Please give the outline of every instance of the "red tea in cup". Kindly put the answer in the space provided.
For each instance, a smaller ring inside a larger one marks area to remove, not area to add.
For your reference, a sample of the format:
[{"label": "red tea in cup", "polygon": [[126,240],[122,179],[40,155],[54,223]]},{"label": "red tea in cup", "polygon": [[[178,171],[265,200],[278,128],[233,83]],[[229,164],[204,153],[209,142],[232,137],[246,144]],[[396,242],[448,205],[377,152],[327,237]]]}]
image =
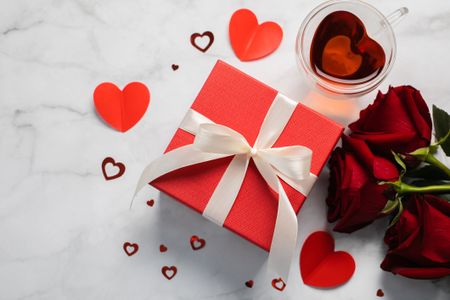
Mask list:
[{"label": "red tea in cup", "polygon": [[310,58],[313,69],[318,75],[332,81],[343,81],[350,84],[354,81],[356,83],[368,81],[377,76],[381,71],[385,65],[386,57],[384,50],[375,40],[368,36],[363,22],[355,15],[347,11],[335,11],[326,16],[319,25],[316,30],[311,44]]}]

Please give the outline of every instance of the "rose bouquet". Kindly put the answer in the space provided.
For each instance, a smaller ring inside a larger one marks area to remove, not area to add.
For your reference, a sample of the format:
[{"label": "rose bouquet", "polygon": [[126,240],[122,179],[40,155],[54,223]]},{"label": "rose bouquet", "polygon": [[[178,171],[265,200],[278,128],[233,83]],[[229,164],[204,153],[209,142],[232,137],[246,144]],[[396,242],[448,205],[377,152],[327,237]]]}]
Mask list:
[{"label": "rose bouquet", "polygon": [[450,117],[446,112],[433,106],[434,134],[437,142],[432,142],[433,125],[429,110],[419,91],[410,86],[390,87],[386,94],[379,93],[374,102],[361,112],[359,120],[349,125],[351,133],[342,137],[342,147],[336,148],[330,160],[330,183],[327,200],[329,222],[337,222],[334,231],[350,233],[370,224],[377,218],[388,217],[389,223],[384,240],[388,247],[388,251],[381,265],[381,269],[412,278],[425,279],[444,277],[450,274],[450,170],[447,166],[445,160],[450,154]]}]

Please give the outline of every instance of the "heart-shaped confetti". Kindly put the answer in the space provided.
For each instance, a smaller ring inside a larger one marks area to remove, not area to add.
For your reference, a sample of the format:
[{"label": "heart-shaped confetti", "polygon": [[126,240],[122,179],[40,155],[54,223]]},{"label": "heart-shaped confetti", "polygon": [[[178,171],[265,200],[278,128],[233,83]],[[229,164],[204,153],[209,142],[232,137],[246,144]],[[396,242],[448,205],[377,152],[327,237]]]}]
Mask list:
[{"label": "heart-shaped confetti", "polygon": [[106,180],[112,180],[120,177],[124,174],[125,170],[125,166],[123,163],[119,162],[115,162],[115,160],[111,157],[107,157],[103,160],[102,165],[102,172],[105,179]]},{"label": "heart-shaped confetti", "polygon": [[147,205],[151,207],[153,207],[154,203],[154,201],[155,200],[151,199],[147,201]]},{"label": "heart-shaped confetti", "polygon": [[[201,34],[199,33],[193,33],[191,36],[190,41],[193,46],[197,49],[202,52],[205,52],[210,48],[214,41],[214,37],[213,33],[209,31],[205,31],[205,32]],[[207,39],[207,43],[203,42]],[[202,44],[199,44],[201,40]]]},{"label": "heart-shaped confetti", "polygon": [[139,247],[137,243],[135,243],[125,242],[123,245],[123,249],[128,256],[132,256],[133,255],[138,251]]},{"label": "heart-shaped confetti", "polygon": [[249,288],[252,288],[254,284],[254,281],[253,280],[249,280],[245,282],[245,286]]},{"label": "heart-shaped confetti", "polygon": [[286,286],[285,282],[281,279],[283,278],[276,278],[272,280],[272,287],[279,291],[283,291]]},{"label": "heart-shaped confetti", "polygon": [[97,112],[104,121],[113,128],[121,132],[125,132],[134,126],[144,115],[150,102],[150,93],[147,87],[143,83],[137,82],[129,83],[122,91],[113,83],[106,82],[97,86],[94,92],[94,102]]},{"label": "heart-shaped confetti", "polygon": [[179,67],[180,66],[176,64],[172,64],[171,68],[172,68],[173,71],[176,71]]},{"label": "heart-shaped confetti", "polygon": [[379,289],[378,288],[376,295],[378,297],[384,297],[384,293],[383,290]]},{"label": "heart-shaped confetti", "polygon": [[231,45],[237,57],[242,61],[249,61],[258,59],[267,56],[276,50],[279,46],[282,40],[283,32],[281,28],[277,23],[271,22],[265,22],[259,25],[256,15],[251,10],[245,9],[240,9],[233,13],[229,25],[229,36]]},{"label": "heart-shaped confetti", "polygon": [[168,250],[166,246],[163,244],[161,244],[159,248],[160,252],[163,253],[167,251]]},{"label": "heart-shaped confetti", "polygon": [[177,268],[174,266],[163,266],[161,270],[162,274],[169,280],[171,280],[177,273]]},{"label": "heart-shaped confetti", "polygon": [[355,263],[353,258],[349,253],[342,251],[334,251],[334,238],[328,233],[321,230],[310,235],[306,240],[302,248],[300,258],[300,269],[302,278],[304,283],[311,286],[325,288],[335,287],[343,284],[351,278],[355,270]]},{"label": "heart-shaped confetti", "polygon": [[190,240],[190,243],[193,250],[196,251],[202,249],[205,245],[206,243],[204,239],[202,239],[195,235],[193,235]]}]

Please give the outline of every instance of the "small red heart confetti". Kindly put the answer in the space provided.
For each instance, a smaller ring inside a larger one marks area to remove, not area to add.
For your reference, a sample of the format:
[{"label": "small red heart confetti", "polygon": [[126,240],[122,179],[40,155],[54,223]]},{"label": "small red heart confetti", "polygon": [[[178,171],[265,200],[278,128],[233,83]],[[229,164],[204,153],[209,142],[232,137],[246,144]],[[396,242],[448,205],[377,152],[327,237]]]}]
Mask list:
[{"label": "small red heart confetti", "polygon": [[174,266],[169,266],[171,267],[165,266],[161,269],[162,274],[169,280],[171,280],[177,273],[177,268]]},{"label": "small red heart confetti", "polygon": [[150,93],[147,87],[143,83],[137,82],[129,83],[122,91],[114,83],[105,82],[97,86],[93,95],[95,107],[101,118],[111,127],[121,132],[125,132],[134,126],[144,115],[150,102]]},{"label": "small red heart confetti", "polygon": [[132,256],[133,255],[138,251],[139,247],[137,243],[134,243],[126,242],[123,244],[123,248],[125,252],[128,256]]},{"label": "small red heart confetti", "polygon": [[171,66],[173,71],[176,71],[179,67],[180,66],[176,64],[172,64],[172,66]]},{"label": "small red heart confetti", "polygon": [[151,199],[147,201],[147,205],[151,207],[154,205],[154,201],[155,200]]},{"label": "small red heart confetti", "polygon": [[253,280],[249,280],[245,282],[245,286],[249,288],[252,288],[254,284],[254,281]]},{"label": "small red heart confetti", "polygon": [[[115,160],[111,157],[107,157],[103,160],[102,165],[102,172],[105,179],[106,180],[112,180],[120,177],[124,174],[125,170],[125,166],[123,163],[119,162],[115,162]],[[115,168],[117,169],[117,172],[113,174],[108,174],[106,169],[109,164],[110,164]]]},{"label": "small red heart confetti", "polygon": [[271,22],[265,22],[259,25],[256,15],[251,10],[245,9],[240,9],[233,13],[229,23],[229,36],[231,45],[237,57],[242,61],[249,61],[258,59],[268,55],[275,51],[279,46],[282,40],[283,34],[282,28],[277,23]]},{"label": "small red heart confetti", "polygon": [[166,246],[163,244],[161,244],[159,248],[160,252],[163,253],[167,251],[168,250]]},{"label": "small red heart confetti", "polygon": [[[193,46],[197,49],[202,52],[205,52],[210,48],[214,41],[214,37],[213,33],[209,31],[205,31],[203,34],[197,33],[193,33],[191,36],[190,41]],[[199,38],[203,40],[205,37],[208,38],[208,43],[204,46],[203,47],[198,45],[196,41]]]},{"label": "small red heart confetti", "polygon": [[195,235],[193,235],[190,240],[190,243],[193,250],[196,251],[202,249],[205,245],[206,243],[204,239],[202,239]]},{"label": "small red heart confetti", "polygon": [[286,286],[285,282],[281,279],[283,278],[276,278],[278,279],[273,279],[272,282],[272,287],[279,291],[283,291]]},{"label": "small red heart confetti", "polygon": [[384,295],[384,291],[383,293],[382,289],[378,289],[376,295],[379,297],[383,297]]},{"label": "small red heart confetti", "polygon": [[343,284],[351,278],[355,270],[355,262],[353,258],[349,253],[342,251],[334,251],[334,238],[328,233],[323,231],[319,231],[311,234],[306,240],[303,245],[300,256],[300,269],[302,278],[304,283],[311,286],[325,288],[335,287]]}]

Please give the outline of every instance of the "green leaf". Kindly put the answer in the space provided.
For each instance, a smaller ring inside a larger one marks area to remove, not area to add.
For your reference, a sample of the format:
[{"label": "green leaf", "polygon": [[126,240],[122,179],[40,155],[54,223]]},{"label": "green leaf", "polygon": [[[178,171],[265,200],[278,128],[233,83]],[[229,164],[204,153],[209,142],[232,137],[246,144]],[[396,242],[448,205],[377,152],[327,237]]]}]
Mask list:
[{"label": "green leaf", "polygon": [[[450,130],[450,116],[448,113],[441,109],[433,105],[433,115],[434,129],[436,136],[437,139],[440,140],[447,136]],[[443,149],[447,156],[450,156],[450,141],[448,138],[446,141],[441,144],[442,149]]]},{"label": "green leaf", "polygon": [[388,214],[392,213],[398,206],[399,205],[399,201],[397,197],[396,199],[392,200],[388,200],[383,210],[382,209],[382,213],[387,215]]},{"label": "green leaf", "polygon": [[403,205],[401,199],[399,199],[398,204],[398,208],[397,213],[393,219],[392,220],[389,226],[390,227],[394,225],[395,225],[395,224],[399,219],[403,211]]},{"label": "green leaf", "polygon": [[397,153],[393,152],[391,153],[393,154],[395,161],[396,161],[398,165],[400,165],[403,170],[406,171],[406,166],[402,159]]}]

